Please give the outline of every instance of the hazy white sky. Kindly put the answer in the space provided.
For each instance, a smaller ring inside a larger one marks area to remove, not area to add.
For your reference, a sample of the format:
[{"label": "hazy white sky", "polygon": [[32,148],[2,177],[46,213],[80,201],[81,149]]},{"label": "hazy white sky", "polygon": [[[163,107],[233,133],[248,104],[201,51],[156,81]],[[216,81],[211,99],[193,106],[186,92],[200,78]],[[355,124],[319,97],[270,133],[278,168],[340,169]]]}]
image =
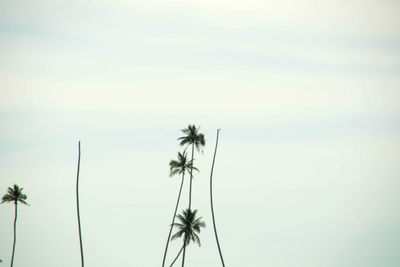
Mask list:
[{"label": "hazy white sky", "polygon": [[[31,206],[20,208],[15,266],[79,266],[80,260],[74,194],[78,139],[82,141],[81,200],[84,247],[87,266],[160,266],[180,179],[168,177],[168,162],[177,155],[179,131],[190,123],[200,124],[208,145],[196,161],[201,173],[195,177],[193,203],[208,226],[201,234],[202,247],[189,246],[186,266],[220,266],[212,229],[208,195],[208,181],[216,128],[222,128],[220,147],[215,170],[215,207],[222,248],[227,266],[396,267],[400,265],[400,215],[398,211],[400,178],[400,30],[400,1],[311,1],[180,1],[5,1],[0,2],[0,167],[0,193],[4,194],[9,186],[16,183],[23,187]],[[13,205],[0,205],[0,258],[8,265],[11,256]],[[169,259],[178,249],[180,242],[174,240],[171,244]],[[181,210],[186,205],[185,190]]]}]

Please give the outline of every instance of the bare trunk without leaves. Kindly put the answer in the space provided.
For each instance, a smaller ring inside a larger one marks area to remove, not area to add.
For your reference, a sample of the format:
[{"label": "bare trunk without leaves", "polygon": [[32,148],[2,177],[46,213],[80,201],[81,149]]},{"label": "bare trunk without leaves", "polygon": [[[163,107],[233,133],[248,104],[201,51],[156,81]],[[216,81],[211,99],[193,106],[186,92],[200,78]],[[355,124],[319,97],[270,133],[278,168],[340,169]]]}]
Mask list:
[{"label": "bare trunk without leaves", "polygon": [[162,265],[162,267],[164,267],[167,253],[169,243],[173,227],[174,222],[176,217],[177,210],[179,205],[180,199],[181,194],[184,181],[184,173],[183,171],[182,178],[182,179],[179,192],[177,201],[175,209],[174,214],[170,228],[170,230],[168,236],[167,242],[164,254]]},{"label": "bare trunk without leaves", "polygon": [[219,242],[216,228],[214,212],[213,205],[212,185],[212,179],[215,161],[218,143],[219,137],[219,133],[220,129],[217,130],[217,135],[215,149],[214,154],[211,171],[210,178],[210,199],[212,216],[213,226],[217,244],[218,249],[220,257],[222,264],[223,267],[225,267],[225,266],[221,250]]},{"label": "bare trunk without leaves", "polygon": [[14,228],[14,235],[13,248],[12,253],[11,264],[10,266],[12,267],[13,266],[14,256],[15,251],[16,239],[16,230],[17,214],[17,201],[15,201],[15,211]]},{"label": "bare trunk without leaves", "polygon": [[191,165],[190,176],[190,180],[189,197],[189,207],[187,208],[191,209],[191,204],[192,190],[192,186],[193,170],[193,165],[194,149],[194,142],[192,145],[192,150]]},{"label": "bare trunk without leaves", "polygon": [[187,237],[185,233],[183,244],[183,252],[182,261],[182,265],[180,266],[184,267],[185,256],[186,248],[186,239]]},{"label": "bare trunk without leaves", "polygon": [[182,246],[179,252],[171,264],[170,267],[174,266],[173,265],[179,257],[183,250],[183,246]]},{"label": "bare trunk without leaves", "polygon": [[84,267],[84,259],[82,242],[81,227],[80,219],[79,202],[79,180],[80,162],[80,157],[81,151],[80,146],[80,142],[79,140],[78,147],[79,152],[78,157],[78,166],[77,171],[76,190],[77,208],[78,225],[79,233],[80,246],[81,258],[81,266]]}]

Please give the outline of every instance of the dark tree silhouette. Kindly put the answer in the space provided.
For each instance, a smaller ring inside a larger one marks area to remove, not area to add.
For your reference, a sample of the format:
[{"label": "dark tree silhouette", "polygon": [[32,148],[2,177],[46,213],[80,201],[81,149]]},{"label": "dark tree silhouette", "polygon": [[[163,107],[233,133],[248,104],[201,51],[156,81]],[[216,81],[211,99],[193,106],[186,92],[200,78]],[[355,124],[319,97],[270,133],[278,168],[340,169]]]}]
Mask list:
[{"label": "dark tree silhouette", "polygon": [[80,162],[80,157],[81,153],[80,140],[78,143],[78,164],[77,171],[76,190],[77,208],[77,217],[78,221],[79,237],[80,243],[81,261],[81,266],[84,267],[84,258],[82,240],[81,227],[80,218],[79,199],[79,180]]},{"label": "dark tree silhouette", "polygon": [[183,153],[178,152],[178,159],[176,160],[171,160],[169,164],[170,168],[170,177],[171,177],[177,174],[181,174],[182,176],[180,187],[177,200],[175,209],[167,240],[167,242],[163,258],[162,266],[164,267],[168,248],[169,243],[177,211],[179,204],[184,181],[185,173],[191,169],[192,168],[197,171],[199,170],[195,167],[193,167],[192,161],[188,161],[187,158],[187,154],[185,150]]},{"label": "dark tree silhouette", "polygon": [[[177,139],[182,141],[179,142],[181,146],[187,145],[191,145],[192,147],[191,162],[193,166],[194,154],[194,150],[195,146],[198,151],[204,146],[205,146],[205,139],[203,134],[198,132],[200,127],[196,128],[196,126],[194,125],[188,125],[188,127],[184,129],[181,130],[184,134],[185,135]],[[191,207],[192,185],[193,171],[191,166],[190,177],[189,198],[189,204],[188,208],[190,209]]]},{"label": "dark tree silhouette", "polygon": [[191,240],[201,246],[200,239],[196,233],[200,233],[200,228],[205,227],[205,223],[201,221],[202,217],[196,218],[197,210],[192,211],[189,209],[187,209],[182,212],[182,215],[177,215],[178,220],[179,218],[180,223],[176,223],[172,224],[179,230],[172,236],[171,240],[182,237],[183,235],[183,250],[182,263],[182,267],[184,267],[186,248],[189,244]]},{"label": "dark tree silhouette", "polygon": [[213,225],[215,236],[219,253],[222,264],[223,267],[225,267],[225,266],[221,250],[219,242],[216,228],[214,212],[213,203],[212,184],[213,173],[216,155],[219,137],[219,135],[220,129],[217,129],[217,133],[215,149],[213,159],[211,171],[210,176],[210,197],[211,209]]},{"label": "dark tree silhouette", "polygon": [[16,230],[17,214],[17,210],[18,202],[22,203],[23,204],[28,205],[28,203],[24,200],[28,199],[26,195],[22,193],[23,188],[19,188],[19,186],[15,184],[14,184],[13,188],[9,187],[7,192],[2,198],[2,202],[0,203],[9,202],[14,202],[15,206],[14,230],[14,237],[12,254],[11,263],[11,267],[13,266],[15,249],[16,241]]}]

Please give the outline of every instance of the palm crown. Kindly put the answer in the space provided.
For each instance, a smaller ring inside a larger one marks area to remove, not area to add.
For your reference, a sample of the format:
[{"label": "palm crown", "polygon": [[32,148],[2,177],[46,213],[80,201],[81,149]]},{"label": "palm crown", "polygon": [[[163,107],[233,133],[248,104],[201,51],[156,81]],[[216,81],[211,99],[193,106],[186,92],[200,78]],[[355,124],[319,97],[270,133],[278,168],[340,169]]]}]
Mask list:
[{"label": "palm crown", "polygon": [[[170,168],[170,177],[171,177],[177,174],[183,174],[183,173],[191,168],[192,160],[188,161],[187,158],[187,154],[185,150],[183,153],[178,152],[178,156],[177,160],[171,160],[169,164]],[[195,167],[192,168],[197,171],[199,170]]]},{"label": "palm crown", "polygon": [[201,245],[200,240],[197,234],[195,233],[200,233],[200,227],[205,227],[205,223],[201,221],[202,217],[196,218],[196,216],[197,210],[191,211],[193,210],[187,209],[182,212],[182,215],[178,215],[176,216],[180,221],[180,223],[174,223],[173,225],[178,228],[178,232],[173,235],[171,239],[172,240],[181,237],[183,234],[185,239],[184,243],[186,247],[191,241],[192,241],[196,243],[200,246]]},{"label": "palm crown", "polygon": [[182,141],[180,143],[181,146],[191,144],[195,146],[197,150],[200,150],[200,147],[205,146],[205,141],[204,134],[198,132],[200,128],[199,126],[198,128],[194,125],[188,125],[188,127],[184,129],[180,130],[186,135],[179,138],[177,139]]},{"label": "palm crown", "polygon": [[26,205],[30,205],[25,201],[27,198],[28,197],[24,194],[22,194],[22,192],[23,188],[20,188],[18,185],[14,184],[13,188],[9,187],[7,192],[2,198],[2,202],[0,203],[9,202],[13,202],[16,204],[19,202],[24,204]]}]

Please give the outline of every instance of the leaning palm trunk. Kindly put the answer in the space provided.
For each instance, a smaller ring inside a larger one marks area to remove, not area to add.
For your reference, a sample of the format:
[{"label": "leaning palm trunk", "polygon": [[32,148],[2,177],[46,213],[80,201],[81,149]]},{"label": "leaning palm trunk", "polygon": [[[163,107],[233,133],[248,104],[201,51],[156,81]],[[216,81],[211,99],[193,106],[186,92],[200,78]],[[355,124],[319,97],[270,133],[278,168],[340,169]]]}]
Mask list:
[{"label": "leaning palm trunk", "polygon": [[212,185],[212,179],[215,161],[216,154],[217,150],[219,135],[220,128],[219,130],[218,128],[217,133],[216,144],[214,153],[211,171],[210,178],[210,197],[211,209],[213,225],[215,235],[218,249],[220,257],[222,264],[223,267],[225,267],[225,266],[221,250],[219,242],[216,228],[214,212],[213,205]]},{"label": "leaning palm trunk", "polygon": [[183,171],[182,178],[182,179],[179,192],[177,201],[173,217],[169,232],[166,246],[164,254],[162,266],[164,267],[167,253],[169,243],[173,227],[175,221],[176,215],[180,200],[180,198],[183,186],[184,180],[184,173]]},{"label": "leaning palm trunk", "polygon": [[179,257],[183,250],[183,245],[182,247],[177,255],[171,264],[170,267],[174,266],[173,265]]},{"label": "leaning palm trunk", "polygon": [[79,152],[78,157],[78,163],[77,174],[76,189],[77,207],[78,226],[79,232],[80,247],[81,257],[81,266],[84,267],[84,259],[82,242],[81,227],[80,219],[79,202],[79,180],[80,162],[80,156],[81,152],[80,145],[80,140],[78,143],[78,148]]},{"label": "leaning palm trunk", "polygon": [[189,196],[189,207],[187,208],[191,209],[191,205],[192,189],[192,185],[193,171],[194,149],[194,142],[192,145],[192,149],[191,164],[190,175],[190,179]]},{"label": "leaning palm trunk", "polygon": [[14,256],[15,251],[16,239],[16,230],[17,214],[17,201],[15,201],[15,211],[14,228],[14,236],[13,247],[12,254],[11,263],[11,267],[13,266]]}]

